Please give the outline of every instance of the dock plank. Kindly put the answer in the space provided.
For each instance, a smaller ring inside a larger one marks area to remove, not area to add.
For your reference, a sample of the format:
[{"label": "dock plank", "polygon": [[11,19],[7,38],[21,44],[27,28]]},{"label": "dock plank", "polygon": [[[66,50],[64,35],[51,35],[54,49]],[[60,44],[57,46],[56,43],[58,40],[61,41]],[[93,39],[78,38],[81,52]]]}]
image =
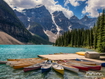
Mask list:
[{"label": "dock plank", "polygon": [[71,59],[76,59],[76,58],[88,60],[93,61],[99,63],[105,63],[105,61],[94,59],[86,58],[83,56],[82,56],[75,54],[60,54],[58,55],[38,55],[39,57],[44,58],[51,60],[58,60]]}]

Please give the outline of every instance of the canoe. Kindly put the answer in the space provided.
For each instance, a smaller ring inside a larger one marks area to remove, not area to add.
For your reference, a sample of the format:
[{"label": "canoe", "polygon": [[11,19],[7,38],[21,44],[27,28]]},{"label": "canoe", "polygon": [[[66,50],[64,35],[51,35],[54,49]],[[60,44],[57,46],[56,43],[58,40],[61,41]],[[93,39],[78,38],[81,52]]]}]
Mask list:
[{"label": "canoe", "polygon": [[85,56],[85,53],[87,52],[76,52],[76,54],[80,55]]},{"label": "canoe", "polygon": [[23,71],[25,72],[33,70],[40,69],[42,65],[43,65],[47,62],[45,60],[44,62],[37,64],[31,65],[33,66],[24,67]]},{"label": "canoe", "polygon": [[24,67],[23,71],[25,72],[33,70],[40,69],[41,67],[41,65],[39,64],[34,64],[34,65],[26,67]]},{"label": "canoe", "polygon": [[80,70],[88,71],[90,69],[88,67],[81,65],[83,64],[73,63],[66,63],[69,65],[79,69]]},{"label": "canoe", "polygon": [[82,62],[93,63],[95,63],[95,65],[90,64],[86,64],[86,65],[89,69],[96,70],[101,70],[102,64],[101,64],[94,62],[86,60],[84,60],[78,59]]},{"label": "canoe", "polygon": [[35,64],[44,62],[46,60],[39,60],[41,61],[30,62],[18,64],[13,65],[14,70],[15,69],[18,69],[30,66]]},{"label": "canoe", "polygon": [[30,60],[18,61],[8,61],[8,65],[10,65],[12,67],[16,65],[27,64],[34,63],[38,63],[46,61],[42,59],[32,59]]},{"label": "canoe", "polygon": [[60,65],[56,63],[52,65],[52,67],[55,71],[59,73],[64,74],[64,70],[63,66]]},{"label": "canoe", "polygon": [[[5,65],[10,65],[10,66],[14,65],[18,64],[17,65],[30,62],[30,61],[7,61],[7,64]],[[33,61],[31,61],[31,62],[32,62]]]},{"label": "canoe", "polygon": [[32,64],[38,62],[36,61],[24,61],[26,62],[21,62],[11,63],[10,66],[12,67],[16,65],[20,65],[27,64]]},{"label": "canoe", "polygon": [[61,62],[57,61],[58,64],[62,64],[65,63],[70,66],[74,67],[80,70],[88,71],[90,69],[87,67],[81,65],[83,64],[80,64],[72,62],[65,62],[59,61]]},{"label": "canoe", "polygon": [[105,63],[98,63],[93,61],[82,59],[75,59],[78,61],[82,61],[89,62],[96,63],[96,65],[101,65],[99,66],[105,67]]},{"label": "canoe", "polygon": [[84,64],[89,65],[96,65],[98,64],[94,62],[90,62],[82,61],[77,61],[74,59],[66,61],[69,62],[71,62]]},{"label": "canoe", "polygon": [[7,59],[7,61],[18,61],[25,60],[36,59],[40,59],[38,58],[26,58],[22,59]]},{"label": "canoe", "polygon": [[31,62],[38,60],[42,60],[40,59],[25,59],[23,60],[11,61],[7,61],[7,64],[5,65],[12,65],[24,63]]},{"label": "canoe", "polygon": [[50,63],[45,63],[45,64],[41,66],[41,69],[42,73],[50,71],[51,69],[52,64]]},{"label": "canoe", "polygon": [[79,73],[79,69],[69,65],[65,63],[60,64],[64,67],[64,69],[77,73]]},{"label": "canoe", "polygon": [[77,59],[75,60],[82,61],[89,62],[93,62],[104,67],[105,67],[105,63],[98,63],[93,61],[82,59]]},{"label": "canoe", "polygon": [[94,65],[96,66],[92,65],[84,65],[84,64],[82,65],[89,68],[89,70],[101,70],[101,65]]},{"label": "canoe", "polygon": [[[74,63],[70,63],[74,65],[72,66],[75,67],[75,65],[78,66],[79,65],[80,67],[80,65],[84,67],[87,67],[89,71],[90,70],[101,70],[101,65],[88,65],[86,64],[73,62]],[[77,67],[76,67],[76,68],[77,68]]]},{"label": "canoe", "polygon": [[12,63],[16,63],[18,61],[7,61],[6,65],[11,65]]},{"label": "canoe", "polygon": [[30,66],[36,64],[34,63],[30,64],[26,64],[16,65],[12,67],[15,69],[19,69]]}]

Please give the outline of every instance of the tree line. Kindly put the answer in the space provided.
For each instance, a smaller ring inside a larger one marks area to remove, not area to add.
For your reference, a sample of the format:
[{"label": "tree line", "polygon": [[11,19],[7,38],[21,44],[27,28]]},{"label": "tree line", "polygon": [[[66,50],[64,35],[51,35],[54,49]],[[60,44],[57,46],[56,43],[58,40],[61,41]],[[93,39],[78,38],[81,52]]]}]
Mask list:
[{"label": "tree line", "polygon": [[75,29],[71,31],[66,32],[61,36],[59,36],[55,43],[56,46],[64,46],[79,47],[87,47],[96,49],[101,52],[105,52],[105,8],[102,13],[103,14],[99,14],[99,16],[97,22],[95,23],[93,28],[89,29]]}]

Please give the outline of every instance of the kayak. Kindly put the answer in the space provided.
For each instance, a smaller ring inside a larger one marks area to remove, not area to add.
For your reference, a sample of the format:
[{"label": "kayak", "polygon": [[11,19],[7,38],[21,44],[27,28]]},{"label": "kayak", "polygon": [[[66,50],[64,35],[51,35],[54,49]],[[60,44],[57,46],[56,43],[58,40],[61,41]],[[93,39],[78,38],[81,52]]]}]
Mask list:
[{"label": "kayak", "polygon": [[80,55],[85,56],[85,53],[87,52],[76,52],[76,54]]},{"label": "kayak", "polygon": [[60,65],[56,63],[52,65],[52,68],[59,73],[64,74],[64,70],[63,66]]}]

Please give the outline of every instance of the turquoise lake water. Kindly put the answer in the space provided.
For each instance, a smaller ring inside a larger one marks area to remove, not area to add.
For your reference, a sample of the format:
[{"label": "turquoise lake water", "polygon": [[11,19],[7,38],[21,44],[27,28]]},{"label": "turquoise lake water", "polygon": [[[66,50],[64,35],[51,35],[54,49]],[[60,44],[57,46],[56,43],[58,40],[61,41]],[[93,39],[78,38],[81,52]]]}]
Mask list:
[{"label": "turquoise lake water", "polygon": [[[50,45],[0,45],[0,61],[5,61],[6,59],[13,58],[34,58],[38,56],[36,55],[39,55],[50,54],[63,52],[64,53],[74,53],[80,51],[91,51],[88,49],[81,48],[65,47],[58,47]],[[81,71],[79,75],[72,72],[66,71],[65,69],[65,75],[63,76],[60,74],[59,74],[52,70],[50,72],[42,74],[41,72],[40,74],[40,70],[34,71],[32,71],[24,73],[23,70],[16,70],[6,65],[0,64],[0,79],[84,79],[84,77],[83,76],[87,73],[82,72]],[[105,68],[103,68],[101,72],[104,73]],[[95,72],[97,72],[96,70]]]},{"label": "turquoise lake water", "polygon": [[65,53],[74,53],[80,51],[86,51],[90,49],[77,48],[69,47],[58,47],[50,45],[0,45],[0,60],[5,60],[9,58],[32,58],[37,57],[37,55],[51,54],[56,53],[64,52]]}]

